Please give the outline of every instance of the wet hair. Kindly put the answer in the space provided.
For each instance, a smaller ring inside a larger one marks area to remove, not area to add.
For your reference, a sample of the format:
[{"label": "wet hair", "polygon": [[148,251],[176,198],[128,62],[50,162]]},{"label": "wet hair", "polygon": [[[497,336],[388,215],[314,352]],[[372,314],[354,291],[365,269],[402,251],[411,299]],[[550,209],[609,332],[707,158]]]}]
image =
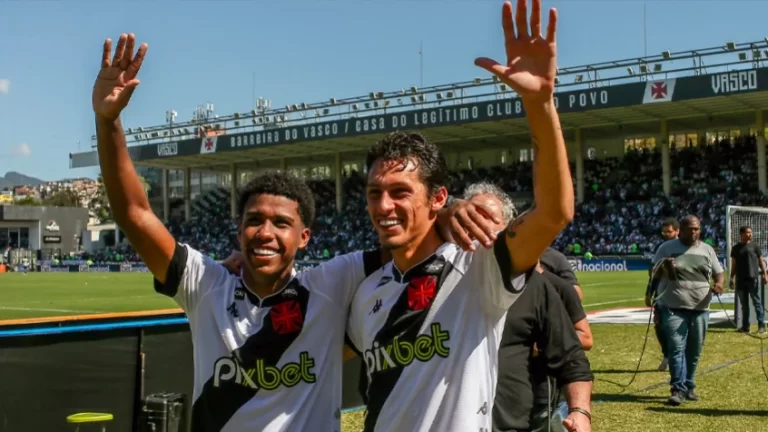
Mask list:
[{"label": "wet hair", "polygon": [[502,204],[503,223],[507,224],[517,216],[517,210],[511,198],[499,187],[491,183],[485,182],[478,182],[469,186],[464,190],[463,197],[464,200],[469,200],[478,195],[490,195],[496,197]]},{"label": "wet hair", "polygon": [[436,145],[421,134],[414,132],[398,132],[388,134],[369,149],[366,160],[366,166],[369,173],[372,166],[377,160],[389,161],[412,160],[417,164],[418,174],[420,179],[428,189],[430,196],[437,192],[439,188],[448,186],[448,170],[446,161],[442,153]]},{"label": "wet hair", "polygon": [[670,226],[675,230],[679,230],[680,226],[680,224],[676,218],[674,218],[670,217],[663,220],[662,225],[662,227],[669,226]]},{"label": "wet hair", "polygon": [[752,228],[748,225],[743,225],[745,226],[741,226],[739,230],[740,234],[744,234],[749,229],[751,229]]},{"label": "wet hair", "polygon": [[252,196],[266,194],[284,197],[297,202],[298,206],[299,215],[305,227],[311,227],[314,222],[315,214],[315,201],[311,190],[303,180],[291,174],[277,171],[272,171],[258,176],[252,179],[240,189],[237,209],[239,217],[243,217],[248,201]]}]

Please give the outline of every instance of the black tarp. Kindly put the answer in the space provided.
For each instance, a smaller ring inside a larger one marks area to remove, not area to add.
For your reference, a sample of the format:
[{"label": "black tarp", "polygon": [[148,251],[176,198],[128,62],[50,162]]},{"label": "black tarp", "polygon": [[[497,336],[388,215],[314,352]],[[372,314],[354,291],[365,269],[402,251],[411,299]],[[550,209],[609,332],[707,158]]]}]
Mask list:
[{"label": "black tarp", "polygon": [[[115,419],[108,426],[109,432],[131,432],[138,426],[134,423],[141,407],[140,394],[143,379],[143,396],[159,393],[181,393],[187,398],[187,408],[191,407],[194,376],[192,342],[187,323],[152,327],[76,332],[31,336],[14,336],[0,337],[0,432],[49,432],[74,430],[65,423],[68,415],[80,412],[102,412],[114,414]],[[343,371],[343,394],[342,407],[346,409],[362,405],[357,386],[361,361],[357,357],[345,363]],[[143,353],[143,375],[141,367],[141,353]]]},{"label": "black tarp", "polygon": [[74,430],[65,423],[68,415],[80,412],[102,412],[114,414],[114,420],[107,429],[111,432],[132,432],[133,424],[138,342],[137,330],[112,330],[108,331],[0,338],[0,432],[50,432]]}]

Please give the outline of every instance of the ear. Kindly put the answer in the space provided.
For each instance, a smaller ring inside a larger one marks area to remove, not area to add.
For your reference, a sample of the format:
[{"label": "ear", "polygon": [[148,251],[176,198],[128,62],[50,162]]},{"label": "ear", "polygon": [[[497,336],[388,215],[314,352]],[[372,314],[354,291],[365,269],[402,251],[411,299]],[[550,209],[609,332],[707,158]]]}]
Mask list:
[{"label": "ear", "polygon": [[447,187],[440,187],[433,195],[430,201],[431,210],[434,212],[437,212],[444,208],[447,203],[448,196]]},{"label": "ear", "polygon": [[298,245],[298,249],[304,249],[307,245],[311,237],[311,230],[308,228],[303,228],[300,235],[300,240]]}]

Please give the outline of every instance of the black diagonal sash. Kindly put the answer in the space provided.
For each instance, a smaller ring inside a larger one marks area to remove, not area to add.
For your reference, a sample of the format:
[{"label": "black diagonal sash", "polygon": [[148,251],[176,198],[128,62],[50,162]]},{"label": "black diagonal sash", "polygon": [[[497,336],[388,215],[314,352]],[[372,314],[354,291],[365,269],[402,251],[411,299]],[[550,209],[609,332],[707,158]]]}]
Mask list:
[{"label": "black diagonal sash", "polygon": [[[273,309],[265,315],[261,329],[256,333],[250,336],[242,346],[232,352],[230,357],[217,360],[213,375],[205,384],[201,394],[194,403],[192,409],[192,432],[220,432],[234,414],[245,404],[255,396],[260,389],[248,386],[250,382],[256,383],[256,372],[249,377],[247,371],[260,367],[275,367],[300,334],[302,330],[310,294],[308,290],[300,285],[297,279],[293,279],[283,291],[283,293],[290,289],[295,290],[295,296],[279,295],[269,299]],[[283,305],[288,313],[299,310],[302,318],[286,325],[297,325],[301,327],[298,331],[289,331],[294,329],[273,325],[272,312]],[[278,388],[271,391],[291,391]],[[240,383],[236,382],[236,376],[240,377]],[[239,365],[240,372],[235,371]]]},{"label": "black diagonal sash", "polygon": [[[446,278],[453,269],[453,265],[442,257],[437,256],[432,260],[428,260],[405,274],[402,279],[404,283],[408,283],[396,302],[390,310],[385,323],[375,337],[373,341],[378,342],[378,346],[387,346],[397,337],[399,341],[414,343],[423,324],[433,304],[434,297],[428,307],[418,310],[414,310],[414,298],[409,296],[410,282],[416,279],[430,276],[436,278],[436,285],[435,298]],[[381,409],[396,385],[405,367],[399,366],[375,372],[371,375],[366,394],[367,412],[364,425],[364,432],[374,432]],[[365,358],[362,367],[366,368]]]}]

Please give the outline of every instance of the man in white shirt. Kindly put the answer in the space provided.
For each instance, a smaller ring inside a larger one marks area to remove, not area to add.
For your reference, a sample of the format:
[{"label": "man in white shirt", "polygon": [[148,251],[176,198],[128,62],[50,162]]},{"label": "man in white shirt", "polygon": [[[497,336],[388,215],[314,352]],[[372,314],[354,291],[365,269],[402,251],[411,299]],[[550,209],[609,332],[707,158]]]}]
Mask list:
[{"label": "man in white shirt", "polygon": [[[507,66],[486,58],[475,61],[519,93],[529,122],[536,157],[534,161],[534,207],[513,221],[501,236],[471,236],[459,229],[454,239],[460,246],[442,241],[435,228],[438,212],[447,202],[447,166],[437,146],[418,133],[391,133],[370,149],[367,157],[368,181],[366,192],[368,211],[383,247],[390,250],[394,260],[364,280],[353,297],[348,328],[349,340],[364,362],[367,378],[365,431],[465,431],[492,430],[491,418],[497,377],[498,350],[507,310],[523,290],[527,273],[532,270],[545,250],[572,219],[574,210],[573,187],[564,140],[553,98],[556,65],[555,31],[556,11],[550,10],[550,24],[545,38],[541,33],[540,0],[533,1],[529,35],[526,1],[519,0],[514,25],[511,3],[503,5],[502,20],[506,38]],[[451,214],[458,221],[471,228],[487,223],[487,213],[479,206],[468,203]],[[573,407],[574,414],[589,417],[589,407]]]}]

